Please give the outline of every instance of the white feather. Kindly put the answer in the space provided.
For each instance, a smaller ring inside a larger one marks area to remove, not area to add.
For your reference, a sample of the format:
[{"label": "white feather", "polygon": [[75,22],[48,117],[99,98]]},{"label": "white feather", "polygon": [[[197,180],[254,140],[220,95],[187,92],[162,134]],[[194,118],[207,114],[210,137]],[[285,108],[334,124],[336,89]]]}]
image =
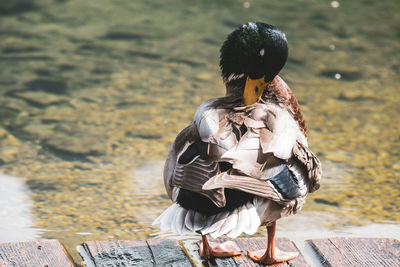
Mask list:
[{"label": "white feather", "polygon": [[195,212],[194,214],[193,221],[193,231],[198,231],[204,227],[206,223],[206,216],[199,212]]},{"label": "white feather", "polygon": [[249,149],[245,150],[236,150],[236,148],[234,147],[223,154],[221,158],[224,160],[226,159],[231,160],[238,160],[253,163],[257,161],[258,153],[259,155],[259,150],[257,149],[252,149],[254,150]]},{"label": "white feather", "polygon": [[261,165],[257,163],[253,163],[244,161],[234,161],[233,164],[233,168],[239,170],[245,174],[251,177],[260,179],[262,174],[263,174],[261,170]]},{"label": "white feather", "polygon": [[216,218],[217,215],[211,215],[213,216],[208,216],[206,219],[206,221],[205,226],[200,229],[200,231],[202,234],[206,234],[213,223],[215,218]]},{"label": "white feather", "polygon": [[223,152],[219,155],[221,155],[231,148],[236,145],[237,141],[235,134],[232,132],[230,128],[228,128],[220,135],[224,135],[228,133],[230,134],[225,138],[222,137],[224,136],[220,136],[219,140],[217,140],[218,147],[220,147],[220,151]]},{"label": "white feather", "polygon": [[171,222],[173,218],[175,213],[178,206],[179,205],[175,203],[173,204],[159,216],[160,227],[161,231],[166,232],[171,230]]},{"label": "white feather", "polygon": [[259,152],[260,145],[259,138],[250,138],[248,137],[248,133],[246,133],[242,138],[239,143],[238,142],[236,146],[234,146],[225,153],[222,156],[223,159],[231,159],[243,161],[250,162],[252,163],[257,161],[257,159]]},{"label": "white feather", "polygon": [[236,150],[258,150],[260,146],[258,135],[253,135],[253,133],[251,132],[247,132],[242,138],[236,147]]},{"label": "white feather", "polygon": [[212,104],[218,99],[210,99],[202,104],[197,110],[194,117],[194,122],[197,128],[202,141],[207,143],[214,144],[218,145],[221,151],[220,156],[237,143],[236,137],[232,130],[231,126],[227,123],[226,125],[220,127],[220,118],[225,117],[227,111],[224,109],[217,109],[211,108]]},{"label": "white feather", "polygon": [[299,138],[301,142],[306,142],[306,140],[293,116],[285,109],[277,105],[270,104],[262,106],[267,114],[267,112],[274,114],[274,119],[270,122],[273,127],[272,131],[273,135],[272,139],[263,149],[263,153],[271,152],[277,157],[283,159],[288,159],[292,154],[292,150],[296,142]]},{"label": "white feather", "polygon": [[178,196],[180,191],[180,188],[176,187],[173,187],[172,192],[172,201],[175,202],[176,202]]},{"label": "white feather", "polygon": [[196,211],[192,210],[189,210],[186,215],[185,220],[185,224],[187,228],[191,231],[194,231],[194,215]]},{"label": "white feather", "polygon": [[216,233],[216,235],[220,236],[225,234],[229,232],[236,226],[238,219],[238,215],[236,209],[229,214],[229,215],[224,221],[220,228]]},{"label": "white feather", "polygon": [[247,209],[245,205],[244,205],[239,208],[238,217],[237,223],[235,228],[230,232],[228,233],[228,237],[233,238],[237,237],[238,236],[243,233],[244,228],[247,227],[247,226],[249,222],[249,214]]},{"label": "white feather", "polygon": [[202,104],[197,110],[194,117],[194,123],[195,123],[202,141],[207,142],[216,143],[214,138],[217,134],[219,130],[219,116],[218,112],[214,109],[210,109],[210,105],[211,105],[214,99],[210,99]]},{"label": "white feather", "polygon": [[213,221],[211,225],[205,233],[206,234],[210,234],[213,238],[217,238],[218,237],[217,233],[220,228],[229,214],[229,212],[225,211],[217,214]]},{"label": "white feather", "polygon": [[263,201],[264,199],[260,197],[255,197],[253,200],[253,205],[255,206],[257,213],[260,218],[263,218],[263,216],[265,213],[268,206],[267,203],[268,205],[267,201]]},{"label": "white feather", "polygon": [[249,219],[249,223],[246,228],[245,226],[244,232],[249,235],[252,235],[256,233],[258,229],[258,228],[261,224],[261,222],[260,218],[257,213],[256,209],[253,204],[249,202],[249,203],[246,204],[247,210],[248,208],[249,215],[250,221]]},{"label": "white feather", "polygon": [[178,212],[175,216],[175,219],[173,223],[172,229],[173,229],[175,233],[180,234],[185,234],[191,232],[186,228],[185,224],[185,220],[188,210],[182,207],[181,206],[178,210]]},{"label": "white feather", "polygon": [[178,230],[178,228],[175,222],[176,222],[176,220],[182,211],[181,209],[182,209],[178,204],[178,208],[177,206],[176,210],[173,215],[170,221],[170,231],[172,231],[174,233],[179,233]]}]

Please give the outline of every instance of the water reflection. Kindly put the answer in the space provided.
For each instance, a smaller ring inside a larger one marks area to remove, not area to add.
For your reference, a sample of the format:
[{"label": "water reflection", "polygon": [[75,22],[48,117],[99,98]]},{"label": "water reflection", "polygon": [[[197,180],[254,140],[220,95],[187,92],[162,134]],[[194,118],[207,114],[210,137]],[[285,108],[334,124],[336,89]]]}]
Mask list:
[{"label": "water reflection", "polygon": [[0,219],[0,242],[7,242],[28,241],[37,239],[42,231],[36,228],[34,224],[34,217],[32,213],[32,202],[30,196],[30,192],[27,185],[22,182],[20,178],[7,175],[0,173]]},{"label": "water reflection", "polygon": [[148,197],[158,195],[164,195],[165,193],[164,184],[162,178],[161,180],[164,165],[164,161],[151,161],[143,164],[139,166],[132,171],[133,175],[132,176],[132,189],[134,193],[134,197],[139,197],[143,196]]},{"label": "water reflection", "polygon": [[155,218],[156,215],[162,207],[160,207],[162,202],[168,201],[165,197],[165,192],[163,180],[161,180],[163,168],[163,161],[149,161],[139,166],[132,171],[131,197],[136,204],[135,217],[140,218],[140,222],[146,225],[150,226]]}]

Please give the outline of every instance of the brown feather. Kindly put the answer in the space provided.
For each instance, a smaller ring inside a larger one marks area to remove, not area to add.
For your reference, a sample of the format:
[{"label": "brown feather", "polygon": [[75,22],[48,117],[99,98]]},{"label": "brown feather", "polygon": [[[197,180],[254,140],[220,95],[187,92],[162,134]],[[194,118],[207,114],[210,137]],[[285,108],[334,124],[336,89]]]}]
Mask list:
[{"label": "brown feather", "polygon": [[173,197],[173,190],[172,186],[173,174],[176,166],[177,154],[183,147],[187,142],[192,142],[198,138],[199,136],[196,125],[192,123],[185,128],[179,133],[171,147],[168,154],[164,167],[163,175],[164,179],[164,184],[169,197],[172,199]]},{"label": "brown feather", "polygon": [[266,181],[246,176],[240,175],[232,175],[225,172],[214,177],[207,182],[203,185],[203,189],[208,190],[219,188],[228,188],[242,191],[262,197],[270,199],[278,203],[283,204],[287,203],[289,201],[284,201],[280,199],[276,192],[270,184]]},{"label": "brown feather", "polygon": [[260,130],[260,144],[262,148],[264,154],[265,153],[267,152],[267,148],[266,144],[267,144],[271,141],[273,137],[273,133],[268,129],[266,128],[264,128]]},{"label": "brown feather", "polygon": [[177,136],[173,145],[173,149],[176,151],[180,151],[186,142],[192,142],[199,138],[199,133],[198,133],[196,125],[193,123],[191,123],[191,124],[182,130]]},{"label": "brown feather", "polygon": [[213,162],[208,160],[204,160],[200,158],[198,158],[191,163],[187,165],[180,164],[178,163],[175,169],[175,174],[172,180],[172,186],[173,186],[189,190],[198,193],[207,197],[214,203],[219,207],[225,207],[226,201],[223,189],[205,190],[202,189],[204,183],[208,181],[212,177],[219,173],[219,167],[217,162]]},{"label": "brown feather", "polygon": [[322,169],[321,164],[319,160],[311,150],[307,147],[299,142],[297,142],[297,144],[293,149],[293,153],[296,158],[307,168],[308,174],[308,178],[310,181],[309,192],[311,193],[319,189],[320,185],[320,181],[322,176]]},{"label": "brown feather", "polygon": [[307,139],[308,135],[304,117],[297,100],[293,93],[287,84],[277,75],[264,92],[262,99],[263,101],[277,103],[282,104],[288,108],[291,112],[293,114],[293,118],[297,121],[301,130]]}]

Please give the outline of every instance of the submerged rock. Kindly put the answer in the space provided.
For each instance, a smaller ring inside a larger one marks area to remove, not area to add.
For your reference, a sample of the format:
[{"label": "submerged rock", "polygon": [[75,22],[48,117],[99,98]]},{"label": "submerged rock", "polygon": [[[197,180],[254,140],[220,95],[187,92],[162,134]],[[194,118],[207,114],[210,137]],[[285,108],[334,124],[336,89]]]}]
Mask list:
[{"label": "submerged rock", "polygon": [[40,79],[35,79],[25,83],[25,85],[29,90],[36,91],[43,91],[56,94],[65,94],[67,89],[68,89],[67,84],[65,81],[60,80],[56,80],[44,78],[38,78]]},{"label": "submerged rock", "polygon": [[14,118],[18,115],[20,111],[14,108],[5,106],[0,106],[0,123],[2,123],[6,121],[10,121],[14,120]]},{"label": "submerged rock", "polygon": [[9,46],[2,49],[2,52],[5,54],[15,53],[19,53],[34,52],[42,50],[38,47],[29,45],[20,45],[20,46],[13,44],[13,46]]},{"label": "submerged rock", "polygon": [[339,205],[339,203],[335,201],[331,201],[321,198],[315,198],[314,201],[315,203],[327,205],[331,206],[335,206],[338,207]]},{"label": "submerged rock", "polygon": [[1,1],[0,4],[0,14],[5,15],[12,15],[21,13],[35,9],[36,5],[32,2],[34,1],[26,0],[15,0],[11,1]]},{"label": "submerged rock", "polygon": [[43,92],[38,92],[22,91],[24,92],[15,93],[14,96],[21,98],[28,102],[30,104],[37,106],[44,106],[66,102],[68,101],[68,98],[62,96],[51,94],[50,94]]},{"label": "submerged rock", "polygon": [[103,38],[107,40],[120,40],[125,41],[136,40],[140,40],[149,39],[152,37],[144,34],[133,32],[124,31],[120,30],[113,30],[109,32],[103,37]]},{"label": "submerged rock", "polygon": [[50,152],[56,156],[65,160],[71,161],[78,160],[89,160],[88,157],[93,156],[98,156],[106,153],[106,148],[104,142],[99,141],[99,138],[85,134],[74,136],[67,135],[59,133],[55,133],[52,135],[45,138],[41,143],[42,147]]}]

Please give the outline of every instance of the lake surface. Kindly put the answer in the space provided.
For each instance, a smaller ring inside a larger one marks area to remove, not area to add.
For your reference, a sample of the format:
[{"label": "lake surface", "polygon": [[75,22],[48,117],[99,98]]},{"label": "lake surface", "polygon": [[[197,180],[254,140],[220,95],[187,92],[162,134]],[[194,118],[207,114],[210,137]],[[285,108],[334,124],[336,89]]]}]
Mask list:
[{"label": "lake surface", "polygon": [[137,239],[166,237],[150,224],[171,203],[163,190],[162,169],[169,146],[179,131],[189,124],[197,107],[205,100],[223,95],[225,91],[219,72],[219,49],[226,36],[239,24],[249,21],[261,21],[276,25],[285,32],[289,43],[289,60],[280,75],[290,86],[301,104],[309,130],[309,145],[322,161],[324,173],[321,189],[310,196],[301,213],[277,223],[281,233],[297,230],[307,234],[313,229],[320,231],[339,231],[377,224],[390,226],[390,233],[398,231],[400,223],[400,30],[400,1],[354,1],[227,1],[163,1],[159,0],[141,1],[15,0],[0,3],[0,173],[0,215],[5,218],[0,221],[0,242],[50,238],[60,239],[70,251],[84,240],[107,239]]}]

